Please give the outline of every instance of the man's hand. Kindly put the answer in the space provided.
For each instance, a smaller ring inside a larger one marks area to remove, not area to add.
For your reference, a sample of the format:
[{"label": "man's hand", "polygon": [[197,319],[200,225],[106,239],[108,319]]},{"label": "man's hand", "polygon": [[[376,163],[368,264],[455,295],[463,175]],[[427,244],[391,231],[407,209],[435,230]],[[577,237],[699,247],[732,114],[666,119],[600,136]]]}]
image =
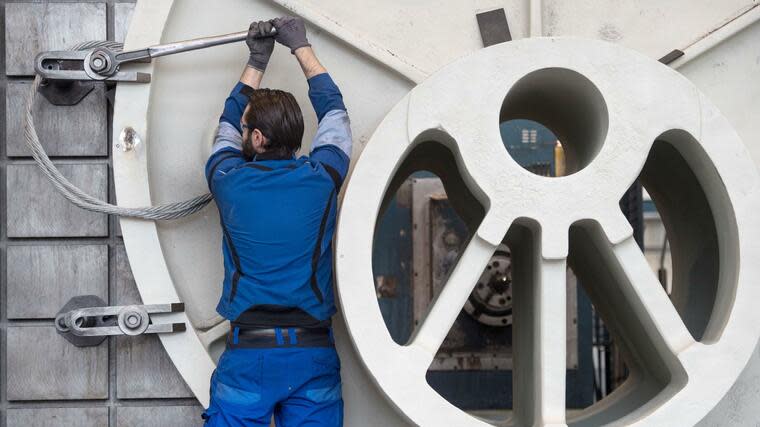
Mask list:
[{"label": "man's hand", "polygon": [[276,18],[271,21],[278,33],[275,36],[275,40],[285,46],[291,49],[293,55],[298,48],[311,46],[307,39],[306,34],[304,21],[299,17],[285,16],[280,18]]},{"label": "man's hand", "polygon": [[273,25],[270,21],[261,21],[257,22],[251,22],[246,40],[250,53],[248,64],[249,66],[263,72],[265,70],[274,48],[274,39],[270,35],[272,31]]}]

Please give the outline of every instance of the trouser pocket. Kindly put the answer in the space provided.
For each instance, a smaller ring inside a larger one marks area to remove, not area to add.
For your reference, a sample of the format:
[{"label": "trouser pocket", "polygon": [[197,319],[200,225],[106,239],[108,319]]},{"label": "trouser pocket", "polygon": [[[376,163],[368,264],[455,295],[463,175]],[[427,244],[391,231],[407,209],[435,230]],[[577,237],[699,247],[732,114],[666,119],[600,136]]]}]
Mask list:
[{"label": "trouser pocket", "polygon": [[203,414],[207,417],[207,426],[243,425],[248,426],[269,426],[272,411],[271,404],[264,399],[262,383],[262,356],[251,352],[236,350],[227,350],[222,356],[211,380],[211,393],[209,409]]},{"label": "trouser pocket", "polygon": [[338,401],[342,399],[341,389],[340,366],[340,360],[333,346],[327,348],[322,348],[314,349],[312,356],[311,373],[312,377],[306,388],[306,397],[316,402],[323,402]]}]

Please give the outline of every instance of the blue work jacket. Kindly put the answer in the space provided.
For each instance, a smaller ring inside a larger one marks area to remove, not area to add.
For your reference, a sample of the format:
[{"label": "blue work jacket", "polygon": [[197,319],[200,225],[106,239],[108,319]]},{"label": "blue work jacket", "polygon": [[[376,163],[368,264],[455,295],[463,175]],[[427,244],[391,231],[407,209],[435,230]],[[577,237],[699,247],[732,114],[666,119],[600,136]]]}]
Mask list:
[{"label": "blue work jacket", "polygon": [[206,178],[219,210],[223,238],[222,247],[224,263],[223,291],[216,310],[227,319],[240,322],[242,318],[260,326],[306,326],[327,321],[335,313],[332,266],[332,243],[337,211],[337,195],[348,170],[352,143],[348,116],[339,90],[329,75],[325,73],[309,78],[309,96],[320,123],[308,156],[282,160],[267,159],[259,156],[249,163],[242,156],[240,119],[248,101],[242,82],[235,86],[226,101],[211,155],[206,166]]}]

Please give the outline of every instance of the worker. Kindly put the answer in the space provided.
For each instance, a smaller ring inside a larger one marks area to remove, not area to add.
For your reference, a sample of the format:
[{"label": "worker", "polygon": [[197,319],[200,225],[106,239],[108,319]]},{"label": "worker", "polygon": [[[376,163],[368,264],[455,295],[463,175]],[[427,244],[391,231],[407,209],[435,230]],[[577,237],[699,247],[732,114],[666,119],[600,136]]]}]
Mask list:
[{"label": "worker", "polygon": [[[336,310],[334,303],[331,243],[336,220],[337,196],[348,171],[352,142],[349,120],[341,92],[317,58],[307,38],[303,19],[286,16],[278,19],[251,23],[246,41],[251,55],[239,81],[226,100],[206,170],[206,177],[220,214],[224,268],[223,289],[217,312],[231,321],[225,349],[210,380],[210,404],[203,415],[207,426],[269,426],[273,415],[277,426],[341,426],[343,415],[339,358],[334,345],[331,318]],[[301,146],[304,129],[302,112],[294,96],[286,91],[259,88],[276,41],[290,49],[306,77],[309,88],[308,94],[319,123],[308,156],[295,157]]]}]

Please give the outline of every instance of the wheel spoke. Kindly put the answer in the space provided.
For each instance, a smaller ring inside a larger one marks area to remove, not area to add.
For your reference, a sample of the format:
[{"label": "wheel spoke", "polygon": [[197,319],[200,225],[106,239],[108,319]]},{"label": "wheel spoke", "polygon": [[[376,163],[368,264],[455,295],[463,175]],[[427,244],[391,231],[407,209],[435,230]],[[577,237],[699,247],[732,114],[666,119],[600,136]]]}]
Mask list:
[{"label": "wheel spoke", "polygon": [[[421,325],[412,338],[410,344],[416,351],[425,355],[420,360],[420,369],[427,369],[462,309],[476,283],[496,249],[497,245],[480,237],[480,229],[489,224],[488,217],[483,222],[478,232],[471,239],[441,291],[432,303],[430,308]],[[506,233],[506,229],[503,229],[502,236]]]},{"label": "wheel spoke", "polygon": [[566,339],[566,259],[548,259],[543,257],[535,239],[530,238],[510,245],[512,249],[513,283],[513,312],[514,384],[513,389],[515,416],[518,425],[565,425]]},{"label": "wheel spoke", "polygon": [[[628,369],[632,376],[643,378],[655,386],[659,387],[684,378],[684,368],[678,358],[678,354],[695,342],[633,237],[629,237],[619,242],[610,243],[611,235],[597,223],[588,223],[571,229],[571,264],[595,307],[623,353]],[[621,212],[617,217],[617,221],[627,221]]]},{"label": "wheel spoke", "polygon": [[627,280],[621,281],[621,285],[625,287],[623,291],[634,306],[639,322],[646,330],[655,335],[656,341],[666,345],[672,355],[676,355],[695,342],[673,304],[649,265],[644,255],[632,237],[612,247],[613,253]]}]

